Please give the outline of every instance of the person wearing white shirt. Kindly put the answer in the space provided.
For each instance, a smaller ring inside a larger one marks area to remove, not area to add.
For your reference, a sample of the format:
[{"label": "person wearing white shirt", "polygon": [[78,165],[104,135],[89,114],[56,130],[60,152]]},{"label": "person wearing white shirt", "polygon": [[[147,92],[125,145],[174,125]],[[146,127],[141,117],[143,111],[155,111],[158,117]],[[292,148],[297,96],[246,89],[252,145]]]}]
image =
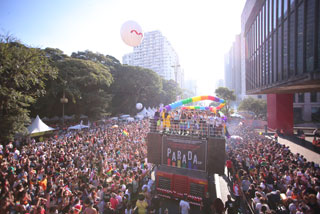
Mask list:
[{"label": "person wearing white shirt", "polygon": [[181,214],[188,214],[190,209],[190,205],[189,202],[186,201],[187,197],[185,194],[184,199],[181,200],[179,204],[179,210]]}]

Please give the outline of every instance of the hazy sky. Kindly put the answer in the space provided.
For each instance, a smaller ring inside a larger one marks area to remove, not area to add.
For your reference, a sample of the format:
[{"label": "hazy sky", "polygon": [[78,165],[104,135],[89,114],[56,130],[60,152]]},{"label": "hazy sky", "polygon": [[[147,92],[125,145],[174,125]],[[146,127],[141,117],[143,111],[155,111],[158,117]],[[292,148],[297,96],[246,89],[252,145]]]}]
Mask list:
[{"label": "hazy sky", "polygon": [[43,48],[48,47],[59,48],[69,55],[73,52],[86,50],[111,55],[122,61],[122,56],[126,53],[132,52],[132,48],[124,44],[121,39],[120,32],[121,25],[128,20],[133,20],[139,23],[144,32],[159,30],[168,39],[179,56],[181,66],[185,71],[187,79],[197,79],[199,93],[212,94],[216,80],[224,78],[224,54],[229,50],[235,37],[241,30],[241,13],[246,0],[158,0],[35,0],[0,0],[0,33],[8,33],[12,34],[26,44],[31,46]]}]

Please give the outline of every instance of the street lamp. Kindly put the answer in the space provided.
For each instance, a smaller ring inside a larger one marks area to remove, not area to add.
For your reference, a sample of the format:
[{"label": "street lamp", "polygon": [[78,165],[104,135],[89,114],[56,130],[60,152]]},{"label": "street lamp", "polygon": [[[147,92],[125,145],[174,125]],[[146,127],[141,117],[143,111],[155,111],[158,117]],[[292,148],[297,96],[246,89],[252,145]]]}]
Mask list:
[{"label": "street lamp", "polygon": [[60,100],[60,102],[61,102],[63,107],[62,110],[62,115],[63,127],[64,125],[64,104],[67,104],[68,102],[68,98],[65,97],[65,92],[63,89],[63,96]]},{"label": "street lamp", "polygon": [[181,66],[179,65],[175,64],[177,65],[172,66],[170,66],[174,68],[175,80],[175,82],[178,83],[177,76],[178,71],[177,68]]}]

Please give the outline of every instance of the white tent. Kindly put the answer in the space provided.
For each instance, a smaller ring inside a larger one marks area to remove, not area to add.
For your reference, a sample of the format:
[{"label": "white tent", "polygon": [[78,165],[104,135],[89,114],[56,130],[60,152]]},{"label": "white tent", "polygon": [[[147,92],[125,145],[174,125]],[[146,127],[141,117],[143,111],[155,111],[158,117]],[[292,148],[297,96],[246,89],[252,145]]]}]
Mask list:
[{"label": "white tent", "polygon": [[149,116],[147,115],[148,113],[148,112],[144,106],[144,109],[137,114],[139,115],[143,115],[145,118],[145,116]]},{"label": "white tent", "polygon": [[40,119],[38,115],[37,116],[29,127],[27,128],[29,133],[31,134],[35,134],[36,133],[50,131],[55,130],[55,129],[48,126]]},{"label": "white tent", "polygon": [[69,127],[68,130],[80,130],[84,128],[89,128],[89,122],[88,125],[83,125],[83,121],[81,121],[80,124],[73,126]]}]

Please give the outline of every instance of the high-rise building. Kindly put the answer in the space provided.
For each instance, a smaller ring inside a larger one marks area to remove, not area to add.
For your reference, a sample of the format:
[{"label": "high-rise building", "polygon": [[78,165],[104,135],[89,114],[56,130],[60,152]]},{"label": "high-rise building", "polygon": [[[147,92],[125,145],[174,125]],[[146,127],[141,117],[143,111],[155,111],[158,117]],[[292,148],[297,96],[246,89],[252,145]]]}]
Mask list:
[{"label": "high-rise building", "polygon": [[164,37],[160,31],[153,31],[144,33],[144,38],[141,44],[133,49],[133,52],[123,56],[123,64],[126,64],[134,66],[138,66],[150,69],[154,71],[164,78],[168,80],[172,79],[178,83],[181,88],[183,85],[183,76],[184,78],[183,70],[180,65],[178,56],[176,52],[170,43],[165,36]]},{"label": "high-rise building", "polygon": [[[242,25],[243,57],[242,64],[245,69],[246,94],[267,94],[268,114],[268,127],[275,129],[284,129],[285,133],[293,133],[293,123],[294,103],[299,104],[299,102],[294,102],[294,98],[304,100],[302,97],[305,92],[312,92],[310,95],[310,109],[315,112],[314,115],[319,111],[319,107],[316,107],[318,96],[316,92],[320,92],[320,0],[247,0],[241,18]],[[311,103],[311,99],[316,101]]]},{"label": "high-rise building", "polygon": [[227,54],[225,54],[225,84],[228,89],[233,90],[235,95],[236,95],[236,105],[240,105],[239,104],[242,99],[242,89],[241,85],[243,84],[241,80],[242,80],[241,75],[241,44],[240,35],[236,35],[235,41]]}]

